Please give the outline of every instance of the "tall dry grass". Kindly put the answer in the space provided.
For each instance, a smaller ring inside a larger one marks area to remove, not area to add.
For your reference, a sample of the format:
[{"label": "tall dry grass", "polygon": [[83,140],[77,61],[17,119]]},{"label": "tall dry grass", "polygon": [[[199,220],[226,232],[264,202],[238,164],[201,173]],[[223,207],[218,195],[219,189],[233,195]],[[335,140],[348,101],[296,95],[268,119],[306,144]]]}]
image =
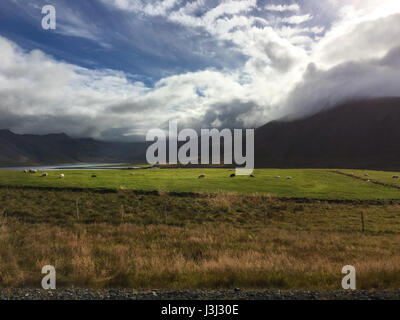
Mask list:
[{"label": "tall dry grass", "polygon": [[[362,289],[400,289],[400,223],[399,206],[396,202],[373,205],[367,203],[351,204],[319,202],[303,203],[279,200],[267,197],[223,195],[188,198],[149,195],[76,193],[45,191],[0,190],[0,285],[4,287],[40,287],[42,266],[49,264],[56,266],[58,286],[146,288],[172,289],[195,288],[232,288],[341,289],[341,270],[344,265],[355,265],[357,272],[357,288]],[[73,213],[76,197],[81,199],[80,221]],[[359,211],[366,213],[366,233],[361,231]],[[263,208],[269,213],[264,226]],[[166,220],[162,210],[168,213]]]},{"label": "tall dry grass", "polygon": [[87,226],[78,224],[69,229],[44,224],[30,225],[21,225],[17,222],[10,221],[1,225],[0,242],[0,281],[3,286],[36,286],[40,284],[42,266],[49,264],[56,266],[58,286],[161,288],[175,289],[182,288],[228,288],[237,286],[251,288],[297,288],[340,289],[341,267],[347,264],[355,265],[357,272],[358,288],[368,289],[375,288],[384,289],[400,287],[400,274],[399,235],[388,236],[349,235],[336,233],[302,232],[295,233],[274,227],[260,230],[241,230],[227,224],[212,224],[190,229],[162,225],[154,226],[141,226],[130,224],[118,225],[100,224]]}]

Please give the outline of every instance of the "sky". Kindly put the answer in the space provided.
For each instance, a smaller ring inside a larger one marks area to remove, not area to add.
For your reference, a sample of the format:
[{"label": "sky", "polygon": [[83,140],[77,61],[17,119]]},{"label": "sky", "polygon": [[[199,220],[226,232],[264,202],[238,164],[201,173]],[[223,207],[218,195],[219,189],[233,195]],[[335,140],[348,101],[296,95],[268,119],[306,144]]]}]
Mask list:
[{"label": "sky", "polygon": [[[0,128],[7,128],[17,133],[49,134],[63,132],[74,137],[90,137],[104,140],[143,141],[148,130],[157,128],[166,129],[170,120],[177,120],[182,128],[255,128],[273,120],[284,118],[288,119],[306,116],[350,99],[400,95],[400,0],[224,0],[174,0],[154,1],[132,0],[4,0],[0,2]],[[56,30],[42,29],[42,7],[50,4],[56,8]]]}]

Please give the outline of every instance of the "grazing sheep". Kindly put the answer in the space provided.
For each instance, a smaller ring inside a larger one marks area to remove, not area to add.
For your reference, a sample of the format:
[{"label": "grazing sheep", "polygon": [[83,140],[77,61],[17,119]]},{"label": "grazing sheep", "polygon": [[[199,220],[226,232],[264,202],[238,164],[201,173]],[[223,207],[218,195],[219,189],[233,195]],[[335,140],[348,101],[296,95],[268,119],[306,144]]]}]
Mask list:
[{"label": "grazing sheep", "polygon": [[62,179],[66,176],[64,174],[60,174],[59,177],[61,179]]},{"label": "grazing sheep", "polygon": [[370,175],[368,173],[364,175],[367,177]]},{"label": "grazing sheep", "polygon": [[397,175],[392,176],[393,179],[399,179],[399,176]]},{"label": "grazing sheep", "polygon": [[280,176],[276,176],[277,180],[278,179],[282,178]]},{"label": "grazing sheep", "polygon": [[26,170],[23,170],[23,172],[24,174],[28,173],[28,170],[24,169]]},{"label": "grazing sheep", "polygon": [[205,178],[205,175],[201,175],[197,178],[200,179]]},{"label": "grazing sheep", "polygon": [[287,180],[292,180],[293,178],[289,176],[288,175]]},{"label": "grazing sheep", "polygon": [[29,173],[37,173],[37,170],[33,169],[29,169]]},{"label": "grazing sheep", "polygon": [[372,181],[368,179],[367,182],[371,182]]},{"label": "grazing sheep", "polygon": [[235,174],[231,174],[230,177],[232,178],[236,176]]},{"label": "grazing sheep", "polygon": [[47,177],[48,175],[48,173],[46,172],[41,175],[43,177]]}]

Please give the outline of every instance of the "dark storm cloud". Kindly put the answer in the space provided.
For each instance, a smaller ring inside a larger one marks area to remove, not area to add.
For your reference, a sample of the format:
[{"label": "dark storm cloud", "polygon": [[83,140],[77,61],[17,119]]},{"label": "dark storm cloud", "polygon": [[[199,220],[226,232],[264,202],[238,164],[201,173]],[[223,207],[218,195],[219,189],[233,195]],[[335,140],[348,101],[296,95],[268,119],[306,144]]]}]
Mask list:
[{"label": "dark storm cloud", "polygon": [[231,129],[236,128],[238,129],[250,127],[246,124],[246,120],[249,115],[260,112],[261,107],[254,102],[242,101],[237,99],[236,99],[222,103],[217,103],[210,106],[201,118],[190,119],[183,124],[186,127],[197,129],[216,128],[220,129],[229,128]]}]

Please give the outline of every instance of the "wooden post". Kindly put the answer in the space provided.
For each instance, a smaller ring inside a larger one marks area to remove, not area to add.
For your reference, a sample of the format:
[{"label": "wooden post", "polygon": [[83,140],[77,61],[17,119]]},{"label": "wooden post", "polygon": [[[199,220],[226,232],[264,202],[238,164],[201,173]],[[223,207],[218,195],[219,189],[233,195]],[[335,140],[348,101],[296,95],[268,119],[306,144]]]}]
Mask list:
[{"label": "wooden post", "polygon": [[122,204],[120,208],[121,218],[122,223],[124,220],[125,210],[124,209],[124,205]]},{"label": "wooden post", "polygon": [[363,212],[361,212],[361,218],[362,228],[362,232],[366,231],[365,230],[365,227],[364,216]]},{"label": "wooden post", "polygon": [[77,198],[76,203],[76,212],[77,220],[79,220],[80,219],[79,214],[79,201]]},{"label": "wooden post", "polygon": [[264,226],[266,226],[266,209],[264,209]]}]

